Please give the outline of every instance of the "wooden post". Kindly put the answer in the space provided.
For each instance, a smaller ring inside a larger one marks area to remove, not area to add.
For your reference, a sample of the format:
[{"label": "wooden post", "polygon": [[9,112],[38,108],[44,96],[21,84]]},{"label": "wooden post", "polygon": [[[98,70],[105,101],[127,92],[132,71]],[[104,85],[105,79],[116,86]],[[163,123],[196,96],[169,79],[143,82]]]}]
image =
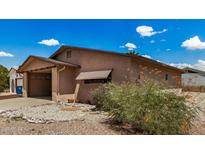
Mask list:
[{"label": "wooden post", "polygon": [[56,102],[57,102],[58,88],[58,72],[57,67],[53,67],[55,68],[52,68],[52,100]]},{"label": "wooden post", "polygon": [[24,72],[23,75],[23,97],[28,97],[28,72]]}]

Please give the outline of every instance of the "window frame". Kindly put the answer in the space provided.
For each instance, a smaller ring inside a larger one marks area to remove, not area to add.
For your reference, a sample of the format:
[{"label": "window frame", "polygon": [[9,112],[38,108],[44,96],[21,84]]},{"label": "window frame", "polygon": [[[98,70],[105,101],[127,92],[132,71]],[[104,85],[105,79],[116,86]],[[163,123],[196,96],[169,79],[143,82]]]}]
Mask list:
[{"label": "window frame", "polygon": [[72,51],[71,50],[67,50],[66,53],[66,58],[71,58],[71,53]]},{"label": "window frame", "polygon": [[169,76],[166,72],[165,77],[165,81],[168,81],[169,80]]},{"label": "window frame", "polygon": [[84,84],[102,84],[107,83],[112,81],[112,75],[111,74],[113,73],[110,73],[108,77],[109,78],[103,79],[90,79],[84,80]]}]

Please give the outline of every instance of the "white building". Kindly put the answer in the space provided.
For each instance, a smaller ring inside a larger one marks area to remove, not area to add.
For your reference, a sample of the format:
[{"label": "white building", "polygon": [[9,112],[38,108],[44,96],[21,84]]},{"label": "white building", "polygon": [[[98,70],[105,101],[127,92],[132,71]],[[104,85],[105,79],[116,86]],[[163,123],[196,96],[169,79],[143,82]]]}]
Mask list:
[{"label": "white building", "polygon": [[19,73],[16,72],[18,71],[14,68],[11,68],[8,75],[9,79],[10,89],[10,93],[20,93],[18,94],[22,93],[23,79],[23,75]]},{"label": "white building", "polygon": [[184,67],[185,72],[186,73],[182,74],[182,86],[193,86],[197,87],[201,86],[205,86],[205,72],[195,69],[186,67],[185,69]]}]

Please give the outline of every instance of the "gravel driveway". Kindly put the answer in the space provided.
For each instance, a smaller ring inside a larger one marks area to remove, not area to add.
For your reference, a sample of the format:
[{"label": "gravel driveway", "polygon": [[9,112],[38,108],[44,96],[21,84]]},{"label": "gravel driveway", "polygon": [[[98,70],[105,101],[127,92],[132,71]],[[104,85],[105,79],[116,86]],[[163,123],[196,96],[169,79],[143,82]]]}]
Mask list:
[{"label": "gravel driveway", "polygon": [[[64,107],[55,103],[54,103],[52,104],[51,104],[35,106],[24,107],[17,110],[11,111],[13,110],[5,111],[0,114],[2,116],[6,118],[10,118],[14,119],[17,118],[21,118],[31,123],[50,123],[57,122],[76,121],[87,121],[95,123],[96,121],[106,119],[108,115],[104,112],[95,112],[91,110],[96,107],[92,105],[75,103],[74,105],[72,104],[68,104],[68,105]],[[78,107],[78,109],[74,111],[67,111],[63,109],[69,106],[70,107],[75,106],[73,107]]]},{"label": "gravel driveway", "polygon": [[8,99],[0,100],[0,113],[1,111],[10,110],[14,110],[26,107],[36,106],[40,105],[49,104],[54,104],[54,102],[49,100],[48,98],[43,99],[41,98],[27,98],[19,97],[21,98],[16,98]]},{"label": "gravel driveway", "polygon": [[67,110],[63,110],[67,107],[69,107],[73,104],[68,104],[65,106],[59,105],[49,100],[33,98],[16,98],[14,99],[0,100],[0,134],[46,134],[50,135],[59,134],[63,135],[64,134],[86,134],[90,135],[99,134],[109,135],[114,134],[121,134],[124,132],[117,131],[110,127],[110,125],[106,123],[108,117],[106,113],[104,112],[91,111],[94,106],[86,104],[81,104],[75,103],[75,107],[78,109],[73,111]]}]

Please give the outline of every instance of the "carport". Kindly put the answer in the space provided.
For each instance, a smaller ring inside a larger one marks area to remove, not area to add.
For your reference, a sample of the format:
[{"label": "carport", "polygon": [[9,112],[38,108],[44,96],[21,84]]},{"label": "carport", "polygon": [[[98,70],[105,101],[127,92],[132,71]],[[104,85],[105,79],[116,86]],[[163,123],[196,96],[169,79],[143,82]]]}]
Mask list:
[{"label": "carport", "polygon": [[28,96],[31,97],[45,97],[50,96],[52,95],[52,91],[51,78],[52,78],[51,73],[51,69],[48,69],[50,70],[46,70],[41,72],[34,72],[28,73]]},{"label": "carport", "polygon": [[[57,96],[59,95],[61,91],[65,89],[67,91],[70,89],[71,92],[73,90],[73,86],[71,82],[73,82],[73,76],[70,75],[72,70],[80,67],[79,65],[71,64],[73,63],[65,62],[48,58],[41,57],[35,56],[30,56],[20,67],[18,71],[19,72],[24,74],[23,79],[23,96],[26,97],[52,97],[52,100],[56,101]],[[62,85],[60,88],[60,82],[65,82],[61,84]],[[62,74],[61,71],[65,71]]]}]

